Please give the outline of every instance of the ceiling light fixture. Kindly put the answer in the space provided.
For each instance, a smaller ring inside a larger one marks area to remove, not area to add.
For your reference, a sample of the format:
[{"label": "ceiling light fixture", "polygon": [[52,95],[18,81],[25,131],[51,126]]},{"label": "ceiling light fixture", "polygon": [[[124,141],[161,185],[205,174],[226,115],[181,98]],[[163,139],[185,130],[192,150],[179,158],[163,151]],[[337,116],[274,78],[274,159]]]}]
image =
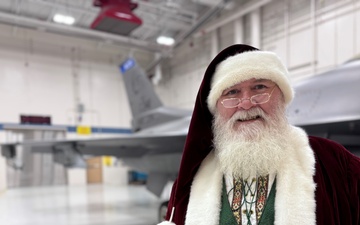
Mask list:
[{"label": "ceiling light fixture", "polygon": [[159,36],[157,39],[157,43],[163,45],[171,46],[172,45],[176,42],[175,41],[173,38],[164,36]]},{"label": "ceiling light fixture", "polygon": [[75,20],[75,18],[71,16],[68,16],[60,14],[55,14],[53,18],[54,22],[63,24],[70,25],[74,24]]}]

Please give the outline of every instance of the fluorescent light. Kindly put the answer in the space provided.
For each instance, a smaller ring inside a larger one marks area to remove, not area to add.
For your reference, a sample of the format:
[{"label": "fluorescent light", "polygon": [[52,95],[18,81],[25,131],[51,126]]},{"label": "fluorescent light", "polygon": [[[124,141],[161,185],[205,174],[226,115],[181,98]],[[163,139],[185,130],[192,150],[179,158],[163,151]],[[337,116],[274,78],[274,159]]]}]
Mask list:
[{"label": "fluorescent light", "polygon": [[121,18],[130,19],[128,20],[132,19],[132,16],[128,14],[119,12],[116,12],[115,15]]},{"label": "fluorescent light", "polygon": [[174,44],[175,42],[175,40],[173,38],[164,36],[159,36],[157,39],[157,43],[160,44],[170,46]]},{"label": "fluorescent light", "polygon": [[74,24],[75,20],[75,18],[73,17],[60,14],[55,14],[53,18],[54,21],[58,23],[69,25],[70,25]]}]

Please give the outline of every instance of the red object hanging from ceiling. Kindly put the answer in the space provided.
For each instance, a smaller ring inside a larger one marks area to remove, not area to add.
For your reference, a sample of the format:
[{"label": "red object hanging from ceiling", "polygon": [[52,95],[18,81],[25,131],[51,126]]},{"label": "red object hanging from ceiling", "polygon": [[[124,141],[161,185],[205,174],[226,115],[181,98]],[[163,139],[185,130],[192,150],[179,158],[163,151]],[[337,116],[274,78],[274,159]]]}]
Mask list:
[{"label": "red object hanging from ceiling", "polygon": [[138,17],[132,12],[139,5],[136,3],[132,3],[131,0],[94,0],[93,3],[94,6],[101,7],[101,11],[97,17],[91,25],[91,28],[94,29],[112,33],[123,35],[129,35],[134,29],[138,27],[142,24],[142,20]]}]

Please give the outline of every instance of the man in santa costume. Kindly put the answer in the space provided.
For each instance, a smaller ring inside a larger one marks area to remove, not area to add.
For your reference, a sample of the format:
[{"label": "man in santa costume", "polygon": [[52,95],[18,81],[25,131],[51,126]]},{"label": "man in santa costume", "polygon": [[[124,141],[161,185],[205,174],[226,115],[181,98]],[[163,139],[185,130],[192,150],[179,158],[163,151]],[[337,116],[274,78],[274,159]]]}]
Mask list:
[{"label": "man in santa costume", "polygon": [[289,124],[285,114],[287,105],[293,100],[294,92],[288,79],[288,71],[277,55],[271,52],[261,51],[248,45],[233,45],[220,52],[208,66],[198,94],[184,150],[178,177],[174,184],[165,221],[159,224],[194,225],[267,225],[271,224],[280,225],[360,225],[360,160],[339,144],[323,138],[307,136],[303,130]]}]

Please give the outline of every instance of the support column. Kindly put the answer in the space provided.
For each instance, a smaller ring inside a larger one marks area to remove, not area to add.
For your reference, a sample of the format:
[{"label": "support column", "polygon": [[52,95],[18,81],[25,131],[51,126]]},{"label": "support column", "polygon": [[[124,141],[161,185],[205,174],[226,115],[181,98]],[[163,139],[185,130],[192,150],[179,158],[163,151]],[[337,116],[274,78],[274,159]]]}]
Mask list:
[{"label": "support column", "polygon": [[211,36],[211,59],[212,59],[218,54],[219,50],[219,44],[218,29],[214,29],[216,30],[212,31]]},{"label": "support column", "polygon": [[[317,51],[317,41],[316,22],[316,2],[315,0],[311,0],[311,10],[310,14],[311,18],[311,25],[312,41],[312,51],[311,68],[312,74],[316,74],[316,69]],[[336,21],[335,24],[336,26]]]},{"label": "support column", "polygon": [[[154,78],[153,76],[152,81],[154,85],[158,85],[158,84],[162,78],[162,70],[161,63],[157,63],[159,64],[156,64],[154,74]],[[155,60],[158,61],[160,60],[161,56],[161,54],[160,53],[156,53],[155,56]]]},{"label": "support column", "polygon": [[261,18],[260,9],[258,8],[251,12],[251,45],[257,48],[261,49]]},{"label": "support column", "polygon": [[237,44],[243,44],[244,40],[244,30],[243,21],[243,17],[240,17],[234,21],[234,43]]},{"label": "support column", "polygon": [[2,192],[6,191],[7,187],[7,176],[6,176],[7,174],[6,169],[7,171],[6,163],[6,159],[2,156],[0,156],[0,196]]}]

